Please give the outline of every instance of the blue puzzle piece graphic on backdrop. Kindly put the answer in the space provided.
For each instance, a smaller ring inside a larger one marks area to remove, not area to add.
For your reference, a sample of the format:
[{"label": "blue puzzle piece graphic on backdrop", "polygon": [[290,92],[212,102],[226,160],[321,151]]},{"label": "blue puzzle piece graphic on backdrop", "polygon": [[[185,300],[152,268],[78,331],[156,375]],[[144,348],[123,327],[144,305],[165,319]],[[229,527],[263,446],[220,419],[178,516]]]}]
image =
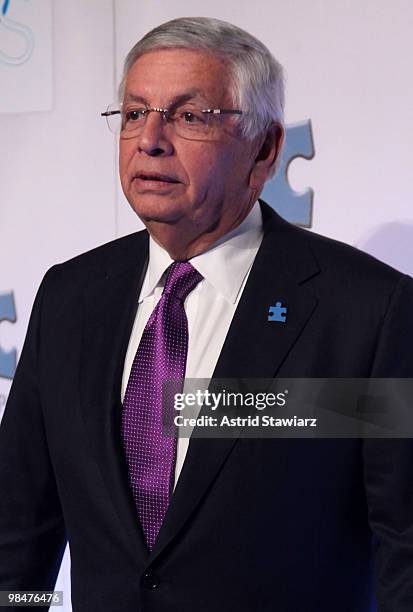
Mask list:
[{"label": "blue puzzle piece graphic on backdrop", "polygon": [[272,321],[285,323],[286,321],[287,308],[282,306],[282,302],[276,302],[275,306],[270,306],[269,308],[269,312],[268,321]]},{"label": "blue puzzle piece graphic on backdrop", "polygon": [[[0,377],[12,379],[16,370],[17,356],[17,352],[15,348],[8,352],[4,351],[0,345]],[[8,293],[6,294],[0,294],[0,325],[4,320],[12,323],[16,322],[16,314],[13,293]]]},{"label": "blue puzzle piece graphic on backdrop", "polygon": [[303,192],[297,192],[292,189],[288,180],[288,169],[290,164],[295,158],[300,157],[311,160],[315,155],[311,123],[311,119],[297,124],[292,124],[286,127],[285,142],[281,157],[279,169],[276,175],[266,183],[261,197],[287,221],[305,227],[311,227],[313,196],[313,190],[309,188]]}]

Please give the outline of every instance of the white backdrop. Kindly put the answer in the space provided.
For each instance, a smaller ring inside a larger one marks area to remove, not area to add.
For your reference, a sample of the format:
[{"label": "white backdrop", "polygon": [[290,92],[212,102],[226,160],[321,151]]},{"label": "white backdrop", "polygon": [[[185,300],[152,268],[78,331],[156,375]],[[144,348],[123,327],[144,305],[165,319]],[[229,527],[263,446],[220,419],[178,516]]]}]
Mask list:
[{"label": "white backdrop", "polygon": [[[33,55],[21,66],[0,64],[0,97],[8,100],[9,107],[0,105],[0,294],[14,293],[17,322],[0,322],[0,346],[5,352],[15,348],[20,352],[35,291],[47,267],[141,226],[121,195],[116,169],[116,143],[98,114],[114,99],[125,53],[147,30],[168,19],[185,15],[213,16],[231,21],[261,38],[285,67],[287,75],[286,121],[290,124],[308,119],[312,120],[315,154],[312,160],[297,159],[290,165],[289,180],[298,192],[310,185],[314,191],[313,230],[356,245],[408,273],[413,274],[413,178],[410,147],[413,135],[413,87],[410,64],[413,53],[413,4],[408,0],[312,0],[230,1],[167,0],[92,0],[53,3],[49,24],[35,22],[33,5],[50,8],[49,0],[10,0],[7,17],[18,19],[33,31],[34,41]],[[32,71],[30,81],[38,84],[38,92],[28,91],[17,70]],[[11,381],[0,377],[0,417]],[[0,51],[12,48],[9,36],[0,22]],[[67,562],[59,581],[69,599]],[[25,112],[14,112],[9,103],[13,99],[25,102]],[[44,58],[47,27],[49,31],[51,64]],[[41,98],[44,110],[38,111]]]}]

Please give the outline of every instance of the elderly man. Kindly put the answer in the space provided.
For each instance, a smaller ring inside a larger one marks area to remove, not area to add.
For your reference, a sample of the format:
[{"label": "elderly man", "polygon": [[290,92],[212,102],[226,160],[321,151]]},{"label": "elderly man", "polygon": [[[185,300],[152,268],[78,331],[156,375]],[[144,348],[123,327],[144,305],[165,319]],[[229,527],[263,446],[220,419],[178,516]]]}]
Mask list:
[{"label": "elderly man", "polygon": [[[291,226],[258,198],[267,179],[274,173],[283,140],[283,84],[281,68],[262,43],[229,23],[205,18],[182,18],[160,25],[137,43],[126,58],[120,105],[104,113],[120,138],[120,175],[124,193],[146,228],[51,269],[40,287],[1,429],[0,464],[0,589],[53,589],[64,545],[69,540],[72,564],[72,600],[75,611],[170,612],[369,612],[376,596],[380,612],[408,612],[413,606],[413,447],[409,440],[313,439],[180,439],[162,434],[161,393],[164,379],[249,377],[412,377],[412,280],[352,248]],[[278,300],[288,305],[288,317],[279,325],[268,320],[268,308]]]}]

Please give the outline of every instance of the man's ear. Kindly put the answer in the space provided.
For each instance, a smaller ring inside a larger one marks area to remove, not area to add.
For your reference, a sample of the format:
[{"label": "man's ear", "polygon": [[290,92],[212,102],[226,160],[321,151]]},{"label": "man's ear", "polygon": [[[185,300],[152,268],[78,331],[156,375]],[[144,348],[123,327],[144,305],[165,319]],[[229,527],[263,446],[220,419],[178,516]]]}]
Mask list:
[{"label": "man's ear", "polygon": [[281,152],[284,141],[284,129],[279,123],[273,123],[267,131],[264,137],[259,143],[259,147],[249,179],[249,186],[253,189],[260,189],[267,179],[277,161]]}]

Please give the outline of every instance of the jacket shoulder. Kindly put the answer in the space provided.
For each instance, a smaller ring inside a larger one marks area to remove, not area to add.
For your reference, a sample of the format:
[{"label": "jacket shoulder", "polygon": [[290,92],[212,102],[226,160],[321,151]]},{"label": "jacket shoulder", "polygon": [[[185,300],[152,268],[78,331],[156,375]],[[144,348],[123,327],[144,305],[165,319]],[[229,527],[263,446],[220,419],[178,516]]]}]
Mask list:
[{"label": "jacket shoulder", "polygon": [[272,208],[262,203],[264,230],[268,232],[269,241],[275,246],[268,248],[271,255],[284,253],[283,258],[284,266],[290,271],[297,272],[296,276],[302,281],[310,279],[312,287],[323,300],[330,305],[336,303],[338,308],[342,308],[343,304],[357,304],[362,302],[366,308],[376,306],[381,312],[385,311],[395,292],[402,287],[412,293],[413,282],[410,277],[372,256],[354,247],[339,241],[296,226],[281,218]]},{"label": "jacket shoulder", "polygon": [[337,240],[330,238],[302,228],[295,228],[305,236],[306,241],[321,269],[333,272],[337,275],[351,276],[355,278],[359,277],[367,280],[369,278],[391,282],[397,281],[404,275],[399,271],[384,262],[369,254],[355,247]]},{"label": "jacket shoulder", "polygon": [[114,273],[124,272],[133,274],[137,267],[139,262],[146,258],[148,251],[148,234],[145,229],[101,245],[61,263],[52,266],[46,273],[41,286],[49,289],[62,290],[66,291],[70,287],[77,291],[91,283]]},{"label": "jacket shoulder", "polygon": [[346,279],[388,282],[393,285],[406,275],[371,255],[355,247],[340,241],[294,225],[280,217],[275,211],[262,201],[262,207],[264,226],[275,232],[276,236],[280,237],[282,244],[286,246],[294,257],[294,252],[311,254],[321,272],[325,273],[340,282]]},{"label": "jacket shoulder", "polygon": [[120,260],[124,260],[124,258],[132,257],[140,252],[148,246],[148,237],[147,230],[142,230],[114,240],[94,248],[86,252],[76,256],[62,263],[56,265],[63,271],[93,269],[103,269]]}]

